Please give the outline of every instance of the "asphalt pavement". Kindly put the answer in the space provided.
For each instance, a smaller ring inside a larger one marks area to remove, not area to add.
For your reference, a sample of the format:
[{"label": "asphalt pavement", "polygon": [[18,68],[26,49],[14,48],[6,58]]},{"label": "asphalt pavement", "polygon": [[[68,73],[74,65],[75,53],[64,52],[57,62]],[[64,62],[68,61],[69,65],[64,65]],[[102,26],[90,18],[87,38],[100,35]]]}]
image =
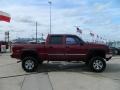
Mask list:
[{"label": "asphalt pavement", "polygon": [[4,54],[0,55],[0,90],[120,90],[120,56],[116,56],[112,58],[108,63],[107,61],[107,67],[105,71],[101,73],[95,73],[90,71],[89,68],[86,67],[84,63],[80,63],[76,62],[77,63],[59,62],[53,62],[47,63],[45,62],[41,67],[40,65],[37,71],[38,72],[31,73],[27,73],[23,71],[21,67],[21,63],[17,63],[16,61],[18,60],[10,58],[10,54],[8,53],[6,54]]}]

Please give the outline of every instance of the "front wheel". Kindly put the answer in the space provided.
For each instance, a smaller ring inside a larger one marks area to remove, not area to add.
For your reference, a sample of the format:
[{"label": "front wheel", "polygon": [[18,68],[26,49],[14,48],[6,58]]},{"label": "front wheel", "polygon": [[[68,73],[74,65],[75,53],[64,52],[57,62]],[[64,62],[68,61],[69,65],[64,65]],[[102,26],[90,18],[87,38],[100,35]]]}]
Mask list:
[{"label": "front wheel", "polygon": [[106,60],[105,62],[104,58],[100,57],[93,57],[90,62],[89,64],[92,71],[97,72],[103,72],[105,70],[106,66]]},{"label": "front wheel", "polygon": [[25,57],[22,61],[22,68],[27,72],[32,72],[36,70],[38,66],[38,64],[37,60],[33,57]]}]

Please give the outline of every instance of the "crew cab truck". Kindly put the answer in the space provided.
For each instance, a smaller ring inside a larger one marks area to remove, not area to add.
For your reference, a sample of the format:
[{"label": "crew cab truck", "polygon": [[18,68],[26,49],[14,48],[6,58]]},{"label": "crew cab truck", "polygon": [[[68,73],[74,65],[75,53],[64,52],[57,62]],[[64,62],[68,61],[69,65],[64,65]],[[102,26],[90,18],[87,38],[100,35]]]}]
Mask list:
[{"label": "crew cab truck", "polygon": [[27,72],[31,72],[35,71],[38,66],[38,65],[43,63],[43,61],[82,61],[84,62],[89,66],[92,71],[97,72],[101,72],[105,70],[106,66],[106,61],[110,60],[112,56],[111,52],[108,46],[100,44],[89,43],[85,43],[82,39],[75,35],[67,34],[49,34],[47,37],[46,42],[41,44],[16,44],[12,46],[12,53],[11,57],[14,58],[19,59],[22,63],[22,68]]}]

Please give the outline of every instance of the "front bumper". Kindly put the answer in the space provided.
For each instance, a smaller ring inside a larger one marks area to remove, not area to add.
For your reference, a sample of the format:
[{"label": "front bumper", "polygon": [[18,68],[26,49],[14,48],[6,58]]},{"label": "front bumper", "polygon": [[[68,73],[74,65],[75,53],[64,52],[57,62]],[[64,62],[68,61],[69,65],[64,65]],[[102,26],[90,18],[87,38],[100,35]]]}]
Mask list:
[{"label": "front bumper", "polygon": [[112,54],[106,54],[106,61],[108,61],[112,58]]}]

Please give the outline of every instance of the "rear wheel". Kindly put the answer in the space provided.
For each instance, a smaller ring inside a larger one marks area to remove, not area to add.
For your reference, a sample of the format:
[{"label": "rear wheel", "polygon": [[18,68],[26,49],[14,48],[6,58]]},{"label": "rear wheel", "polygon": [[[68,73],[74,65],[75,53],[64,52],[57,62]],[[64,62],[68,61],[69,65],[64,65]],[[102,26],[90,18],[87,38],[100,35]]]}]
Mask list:
[{"label": "rear wheel", "polygon": [[90,62],[89,64],[92,71],[97,72],[103,72],[105,70],[106,66],[106,60],[105,62],[104,58],[100,57],[93,57]]},{"label": "rear wheel", "polygon": [[25,57],[22,61],[22,68],[27,72],[32,72],[36,70],[38,66],[38,60],[37,62],[36,58],[32,57]]}]

